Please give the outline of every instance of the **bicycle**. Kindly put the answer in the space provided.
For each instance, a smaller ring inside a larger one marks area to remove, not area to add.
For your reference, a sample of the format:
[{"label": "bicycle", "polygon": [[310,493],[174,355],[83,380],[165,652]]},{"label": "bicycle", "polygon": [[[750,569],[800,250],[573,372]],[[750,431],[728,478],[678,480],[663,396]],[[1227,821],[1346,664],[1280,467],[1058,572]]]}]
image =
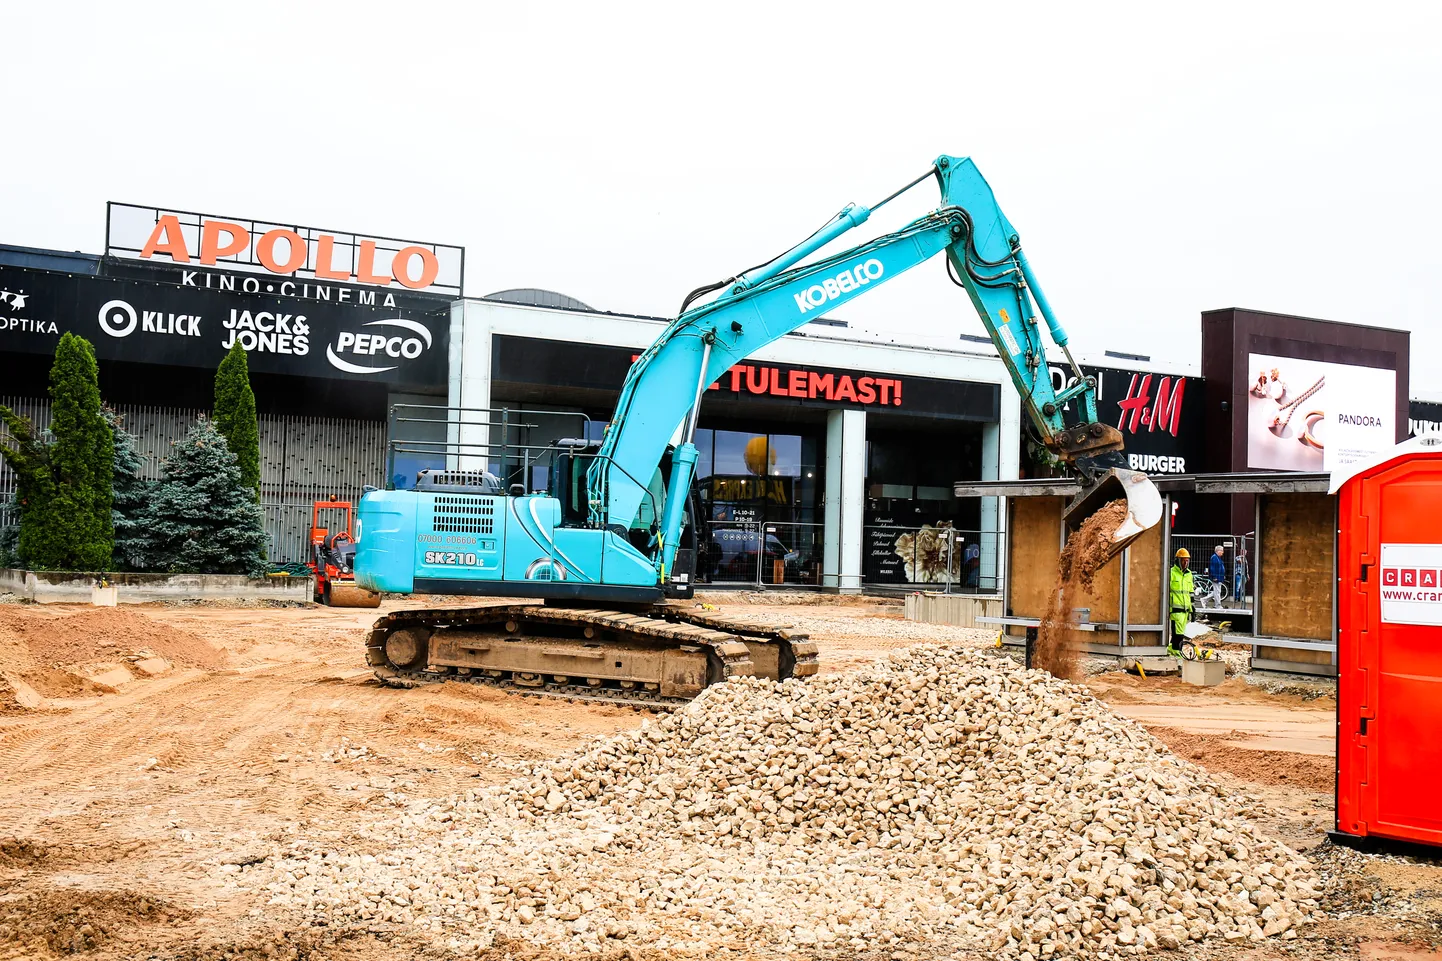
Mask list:
[{"label": "bicycle", "polygon": [[[1212,594],[1214,584],[1216,584],[1208,574],[1194,574],[1194,587],[1193,591],[1194,603],[1202,598]],[[1220,585],[1221,589],[1218,604],[1227,601],[1231,596],[1231,586],[1225,578]]]}]

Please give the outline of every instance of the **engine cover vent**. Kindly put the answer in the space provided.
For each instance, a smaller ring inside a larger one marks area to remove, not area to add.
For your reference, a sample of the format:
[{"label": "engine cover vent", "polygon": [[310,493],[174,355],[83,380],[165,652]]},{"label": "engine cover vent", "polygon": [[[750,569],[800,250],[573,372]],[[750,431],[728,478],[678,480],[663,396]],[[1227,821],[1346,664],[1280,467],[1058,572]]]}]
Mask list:
[{"label": "engine cover vent", "polygon": [[418,490],[427,490],[443,488],[450,492],[460,492],[478,494],[502,494],[502,486],[500,480],[494,474],[484,470],[439,470],[427,469],[419,472],[416,485]]},{"label": "engine cover vent", "polygon": [[434,499],[432,529],[437,533],[480,534],[493,534],[496,499],[459,495],[439,495]]}]

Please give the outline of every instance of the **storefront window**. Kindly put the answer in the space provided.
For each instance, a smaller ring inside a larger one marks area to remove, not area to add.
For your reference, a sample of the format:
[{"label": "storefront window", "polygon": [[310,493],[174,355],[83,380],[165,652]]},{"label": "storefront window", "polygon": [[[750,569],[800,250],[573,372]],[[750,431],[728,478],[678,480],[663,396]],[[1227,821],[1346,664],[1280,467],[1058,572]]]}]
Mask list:
[{"label": "storefront window", "polygon": [[767,435],[724,430],[715,430],[714,434],[715,440],[714,469],[716,475],[742,477],[764,474],[767,450]]},{"label": "storefront window", "polygon": [[704,527],[698,558],[697,580],[713,583],[819,584],[823,537],[819,523],[823,468],[820,462],[822,443],[818,437],[799,434],[767,434],[716,429],[697,431],[698,460],[697,487]]},{"label": "storefront window", "polygon": [[714,432],[710,429],[698,429],[695,434],[694,443],[698,450],[698,458],[694,473],[697,479],[708,478],[713,474],[713,456]]},{"label": "storefront window", "polygon": [[881,431],[868,442],[867,509],[864,528],[863,578],[868,584],[943,583],[948,581],[959,586],[975,585],[972,575],[978,573],[979,507],[977,500],[959,501],[953,494],[954,481],[980,475],[980,430],[970,425],[935,431]]},{"label": "storefront window", "polygon": [[802,437],[795,435],[781,435],[769,434],[770,458],[769,473],[773,476],[801,477],[802,472]]}]

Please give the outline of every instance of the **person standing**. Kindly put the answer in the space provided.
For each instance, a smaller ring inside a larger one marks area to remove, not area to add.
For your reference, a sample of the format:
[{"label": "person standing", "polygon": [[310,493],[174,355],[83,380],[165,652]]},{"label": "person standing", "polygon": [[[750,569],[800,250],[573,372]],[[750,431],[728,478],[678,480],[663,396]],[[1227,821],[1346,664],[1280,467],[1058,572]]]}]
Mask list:
[{"label": "person standing", "polygon": [[1170,570],[1169,589],[1171,634],[1168,646],[1177,651],[1185,638],[1184,631],[1191,618],[1193,607],[1194,576],[1189,569],[1189,553],[1184,547],[1176,551],[1173,565]]},{"label": "person standing", "polygon": [[1240,606],[1244,604],[1249,573],[1249,563],[1245,547],[1240,547],[1234,565],[1234,584],[1233,599],[1236,604]]},{"label": "person standing", "polygon": [[1214,552],[1209,561],[1208,573],[1211,580],[1211,589],[1209,596],[1213,608],[1221,607],[1222,591],[1227,579],[1224,558],[1224,545],[1216,545]]}]

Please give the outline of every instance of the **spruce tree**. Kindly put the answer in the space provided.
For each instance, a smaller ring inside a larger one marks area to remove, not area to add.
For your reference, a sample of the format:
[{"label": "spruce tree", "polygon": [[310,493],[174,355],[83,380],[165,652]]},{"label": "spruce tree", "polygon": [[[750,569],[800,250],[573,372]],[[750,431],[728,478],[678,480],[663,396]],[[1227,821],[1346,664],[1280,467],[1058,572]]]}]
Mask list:
[{"label": "spruce tree", "polygon": [[254,492],[255,499],[259,501],[261,477],[258,428],[255,398],[249,381],[247,354],[237,339],[216,371],[213,419],[216,428],[225,438],[230,450],[237,459],[243,484]]},{"label": "spruce tree", "polygon": [[137,438],[123,427],[119,416],[107,409],[104,413],[114,435],[114,470],[112,512],[114,535],[113,567],[117,570],[145,571],[159,560],[148,554],[146,530],[150,522],[156,482],[141,477],[143,463],[138,451]]},{"label": "spruce tree", "polygon": [[240,469],[225,440],[211,421],[201,419],[182,440],[174,443],[164,465],[165,476],[153,495],[149,521],[143,534],[142,557],[159,559],[158,566],[176,573],[234,573],[261,576],[264,572],[264,547],[266,540],[262,511],[251,489],[242,484]]},{"label": "spruce tree", "polygon": [[43,532],[41,505],[47,503],[53,491],[47,436],[37,431],[29,420],[6,407],[0,405],[0,421],[9,437],[0,437],[0,454],[16,475],[16,489],[9,505],[11,523],[0,534],[0,563],[6,565],[31,566],[29,561]]},{"label": "spruce tree", "polygon": [[31,566],[43,569],[97,571],[110,569],[113,547],[113,532],[111,512],[113,465],[113,435],[102,415],[97,366],[92,344],[82,338],[67,332],[58,343],[50,377],[52,444],[47,452],[53,485],[48,497],[37,499],[38,528],[21,548]]}]

